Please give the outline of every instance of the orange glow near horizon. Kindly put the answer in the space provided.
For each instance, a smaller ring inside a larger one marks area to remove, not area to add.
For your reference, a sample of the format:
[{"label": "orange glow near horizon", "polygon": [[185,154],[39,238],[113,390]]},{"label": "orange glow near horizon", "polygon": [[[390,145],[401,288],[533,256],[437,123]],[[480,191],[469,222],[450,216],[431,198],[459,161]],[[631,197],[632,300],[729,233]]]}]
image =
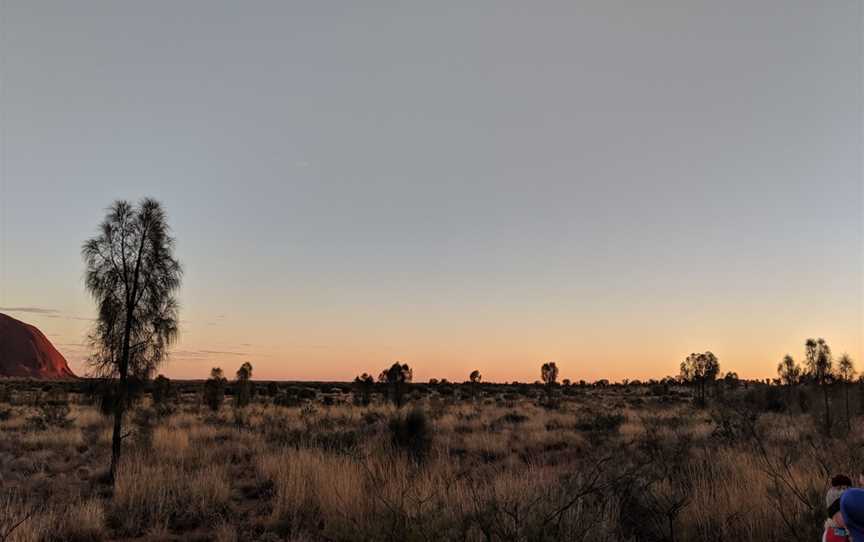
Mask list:
[{"label": "orange glow near horizon", "polygon": [[[184,321],[181,337],[160,372],[174,379],[205,379],[211,367],[220,366],[229,375],[246,360],[252,362],[256,380],[297,380],[348,381],[364,371],[376,375],[395,360],[409,363],[414,370],[415,381],[424,382],[431,378],[465,381],[471,370],[479,369],[485,382],[515,381],[532,382],[539,379],[539,366],[546,361],[555,361],[560,369],[560,379],[592,381],[605,378],[615,382],[625,378],[643,380],[677,375],[680,362],[689,352],[711,350],[720,358],[722,372],[735,371],[743,378],[774,378],[777,362],[788,352],[801,362],[805,338],[812,336],[825,337],[835,354],[846,352],[861,364],[861,331],[852,325],[827,332],[808,333],[807,321],[788,329],[775,329],[744,318],[724,328],[712,322],[692,323],[686,329],[677,321],[649,321],[641,326],[635,321],[618,320],[620,328],[597,321],[589,333],[569,332],[566,322],[541,326],[529,321],[448,322],[437,321],[434,334],[429,332],[432,321],[410,323],[379,318],[377,325],[357,319],[331,320],[332,329],[315,325],[315,319],[308,319],[304,328],[294,318],[270,319],[256,326],[234,324],[229,317],[218,316],[211,319]],[[82,344],[90,322],[51,315],[9,313],[40,328],[68,360],[75,374],[85,375],[87,350]],[[749,329],[760,329],[759,333],[745,333]]]}]

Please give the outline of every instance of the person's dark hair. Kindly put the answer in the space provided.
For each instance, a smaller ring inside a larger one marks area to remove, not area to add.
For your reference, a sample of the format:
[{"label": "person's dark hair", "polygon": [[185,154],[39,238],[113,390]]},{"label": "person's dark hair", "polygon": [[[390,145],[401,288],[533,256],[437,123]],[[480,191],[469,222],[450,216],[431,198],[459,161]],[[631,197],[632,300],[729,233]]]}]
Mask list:
[{"label": "person's dark hair", "polygon": [[852,487],[853,483],[849,477],[843,474],[839,474],[832,477],[831,482],[831,487]]},{"label": "person's dark hair", "polygon": [[827,516],[830,520],[836,513],[840,511],[841,499],[837,498],[827,509]]}]

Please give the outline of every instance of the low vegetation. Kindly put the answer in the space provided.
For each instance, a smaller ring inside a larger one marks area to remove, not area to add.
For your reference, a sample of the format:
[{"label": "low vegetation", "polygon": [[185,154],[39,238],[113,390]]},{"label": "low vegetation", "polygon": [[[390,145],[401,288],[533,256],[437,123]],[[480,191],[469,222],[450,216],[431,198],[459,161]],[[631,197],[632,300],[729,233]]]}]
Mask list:
[{"label": "low vegetation", "polygon": [[[464,384],[412,383],[410,367],[394,363],[376,383],[367,373],[351,384],[254,382],[251,365],[244,365],[231,383],[216,368],[206,382],[172,382],[162,376],[133,394],[125,423],[124,451],[112,485],[110,472],[113,420],[102,413],[88,381],[52,385],[9,381],[1,383],[0,424],[0,541],[81,540],[421,541],[432,540],[492,541],[595,540],[669,541],[678,540],[815,540],[821,533],[824,486],[832,473],[860,473],[864,430],[864,385],[849,378],[820,382],[784,379],[769,383],[705,377],[705,359],[692,358],[699,381],[692,385],[680,378],[653,382],[559,384],[557,366],[546,365],[537,384],[498,384],[482,382],[478,372]],[[796,372],[794,361],[780,363],[784,377]]]}]

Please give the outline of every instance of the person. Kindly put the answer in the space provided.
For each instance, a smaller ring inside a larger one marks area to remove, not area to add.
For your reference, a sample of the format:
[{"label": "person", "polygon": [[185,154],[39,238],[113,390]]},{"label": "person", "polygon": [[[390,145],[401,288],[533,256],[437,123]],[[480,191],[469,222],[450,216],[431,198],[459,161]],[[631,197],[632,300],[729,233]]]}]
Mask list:
[{"label": "person", "polygon": [[850,537],[853,542],[864,542],[864,489],[854,488],[850,488],[843,492],[840,499],[840,510],[845,527]]},{"label": "person", "polygon": [[831,488],[840,488],[844,489],[844,490],[853,486],[852,480],[848,476],[844,474],[839,474],[832,477],[831,482]]},{"label": "person", "polygon": [[840,476],[836,476],[831,480],[832,487],[830,487],[826,493],[825,502],[827,513],[827,520],[825,521],[822,542],[849,542],[849,534],[846,528],[846,524],[841,509],[841,499],[848,487],[842,484],[845,480],[840,479]]}]

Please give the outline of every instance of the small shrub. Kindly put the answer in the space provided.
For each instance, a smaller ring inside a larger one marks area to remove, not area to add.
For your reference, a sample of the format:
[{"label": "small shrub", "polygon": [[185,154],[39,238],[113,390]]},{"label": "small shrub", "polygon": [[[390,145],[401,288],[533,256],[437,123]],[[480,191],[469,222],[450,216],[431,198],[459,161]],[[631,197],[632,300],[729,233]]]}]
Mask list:
[{"label": "small shrub", "polygon": [[266,392],[268,396],[275,398],[279,392],[279,388],[277,383],[272,381],[267,383],[266,388]]},{"label": "small shrub", "polygon": [[140,408],[133,411],[132,421],[134,428],[132,435],[136,445],[144,449],[151,449],[153,440],[153,432],[158,416],[155,409],[147,408]]},{"label": "small shrub", "polygon": [[306,421],[313,417],[317,414],[317,410],[315,406],[311,403],[307,403],[301,408],[299,414],[300,414],[300,418]]},{"label": "small shrub", "polygon": [[45,430],[50,427],[63,428],[67,428],[72,426],[74,419],[69,417],[70,409],[66,394],[62,390],[56,389],[52,389],[38,399],[36,404],[37,414],[27,419],[29,423],[35,430]]},{"label": "small shrub", "polygon": [[313,400],[317,398],[317,390],[313,388],[302,388],[298,391],[297,395],[300,399],[307,400]]},{"label": "small shrub", "polygon": [[[110,416],[114,414],[115,407],[120,399],[119,381],[108,379],[103,379],[88,384],[84,394],[86,402],[90,404],[96,404],[100,413],[105,416]],[[127,384],[126,409],[131,409],[142,393],[143,386],[140,380],[134,378],[130,378]]]},{"label": "small shrub", "polygon": [[300,406],[301,402],[297,396],[286,391],[280,391],[274,398],[273,402],[275,406],[292,407],[296,407]]},{"label": "small shrub", "polygon": [[221,370],[214,368],[209,379],[205,382],[203,395],[204,403],[214,412],[218,412],[224,401],[225,394],[226,380],[222,375]]},{"label": "small shrub", "polygon": [[716,408],[711,411],[711,419],[715,426],[712,432],[712,438],[727,444],[734,444],[748,441],[753,433],[757,419],[757,415],[754,411],[747,407],[726,405]]},{"label": "small shrub", "polygon": [[529,419],[529,417],[525,415],[519,413],[515,411],[511,411],[506,414],[497,420],[499,421],[497,422],[513,424],[516,425],[523,423]]},{"label": "small shrub", "polygon": [[627,417],[619,412],[615,411],[604,413],[592,411],[588,411],[579,416],[575,424],[576,429],[582,431],[596,433],[616,433]]},{"label": "small shrub", "polygon": [[407,451],[414,460],[420,462],[426,457],[431,447],[432,439],[432,427],[424,411],[420,407],[416,407],[405,414],[395,413],[389,423],[389,427],[393,444],[398,448]]},{"label": "small shrub", "polygon": [[235,391],[234,398],[235,406],[241,408],[248,405],[251,401],[254,390],[251,380],[252,374],[252,366],[249,362],[245,362],[236,373]]},{"label": "small shrub", "polygon": [[172,388],[170,379],[160,374],[154,380],[152,385],[151,394],[154,405],[160,405],[168,401],[172,394]]},{"label": "small shrub", "polygon": [[368,425],[373,425],[377,424],[381,422],[385,419],[384,415],[378,412],[374,411],[369,411],[364,413],[362,417],[364,422]]}]

